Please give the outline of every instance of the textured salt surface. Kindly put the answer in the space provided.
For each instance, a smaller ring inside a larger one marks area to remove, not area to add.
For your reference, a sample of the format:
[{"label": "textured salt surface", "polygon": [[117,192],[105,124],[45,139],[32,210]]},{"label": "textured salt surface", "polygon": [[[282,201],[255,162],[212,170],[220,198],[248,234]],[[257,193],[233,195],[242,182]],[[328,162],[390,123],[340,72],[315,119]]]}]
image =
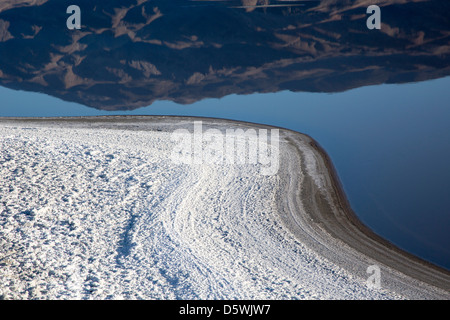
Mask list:
[{"label": "textured salt surface", "polygon": [[[260,175],[258,165],[178,165],[169,160],[174,144],[169,137],[176,128],[192,127],[192,119],[164,118],[151,121],[119,119],[112,121],[1,121],[0,126],[0,295],[7,299],[317,299],[396,299],[416,297],[408,291],[394,292],[391,287],[375,289],[366,286],[368,260],[350,249],[341,257],[339,250],[334,252],[335,257],[327,257],[334,246],[340,248],[342,244],[327,235],[321,237],[301,219],[302,235],[288,221],[300,213],[284,211],[280,205],[287,192],[298,193],[294,180],[301,182],[308,177],[319,188],[325,188],[326,178],[317,169],[316,160],[305,141],[302,149],[307,176],[300,170],[298,150],[292,146],[292,132],[280,131],[280,170],[278,175],[266,176]],[[247,125],[210,119],[210,125],[221,130]],[[352,261],[347,261],[349,251],[360,264],[357,271]],[[416,294],[421,298],[424,288]],[[300,189],[309,187],[302,183]]]}]

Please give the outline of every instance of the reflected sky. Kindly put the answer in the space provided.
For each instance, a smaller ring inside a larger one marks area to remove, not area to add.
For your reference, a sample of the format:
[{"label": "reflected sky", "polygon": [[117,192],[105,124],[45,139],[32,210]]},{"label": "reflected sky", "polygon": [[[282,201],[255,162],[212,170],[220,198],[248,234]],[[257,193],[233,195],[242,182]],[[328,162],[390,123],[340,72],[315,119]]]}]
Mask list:
[{"label": "reflected sky", "polygon": [[178,115],[214,117],[262,123],[284,127],[308,134],[318,141],[326,150],[332,159],[354,210],[360,218],[376,232],[409,251],[450,269],[450,254],[448,246],[450,242],[450,171],[448,165],[450,158],[450,109],[447,104],[450,99],[450,77],[441,79],[412,84],[368,86],[341,93],[330,94],[281,92],[268,94],[232,95],[219,99],[206,99],[190,105],[180,105],[172,102],[162,101],[138,110],[107,112],[60,100],[46,95],[0,88],[0,95],[9,108],[0,108],[0,116],[23,116],[44,117],[67,116],[123,115]]}]

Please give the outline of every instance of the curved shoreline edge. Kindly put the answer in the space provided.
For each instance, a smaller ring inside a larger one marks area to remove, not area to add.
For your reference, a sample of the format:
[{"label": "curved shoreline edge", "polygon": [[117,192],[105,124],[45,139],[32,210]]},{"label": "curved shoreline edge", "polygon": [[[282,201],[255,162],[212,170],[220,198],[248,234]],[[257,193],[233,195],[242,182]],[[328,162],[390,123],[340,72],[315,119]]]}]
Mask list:
[{"label": "curved shoreline edge", "polygon": [[[275,128],[286,133],[289,140],[296,149],[300,157],[303,157],[300,145],[306,143],[315,151],[318,164],[327,180],[328,187],[325,191],[313,183],[311,178],[301,160],[302,171],[306,173],[304,179],[310,188],[304,188],[299,192],[289,192],[290,198],[280,205],[281,210],[287,214],[281,218],[296,236],[307,242],[316,240],[302,238],[302,222],[298,223],[297,219],[303,219],[303,227],[308,227],[324,242],[319,250],[324,257],[329,259],[340,266],[363,278],[367,278],[365,267],[371,264],[380,264],[382,268],[382,286],[409,298],[450,299],[450,271],[422,259],[401,249],[377,234],[361,222],[351,207],[332,162],[325,150],[312,138],[307,135],[288,129],[262,124],[224,119],[203,117],[167,116],[101,116],[97,117],[30,118],[0,118],[0,122],[85,122],[100,122],[104,121],[113,123],[118,120],[130,122],[160,120],[169,119],[186,121],[194,119],[198,120],[228,122],[261,128]],[[332,251],[338,248],[345,251],[345,255],[334,255]],[[299,190],[298,179],[293,179],[292,190]],[[303,201],[303,205],[310,209],[302,211],[307,214],[303,215],[299,203]],[[338,243],[333,243],[328,236],[332,237]]]},{"label": "curved shoreline edge", "polygon": [[[413,261],[435,272],[442,273],[446,277],[450,277],[450,271],[421,258],[402,249],[386,239],[377,234],[360,220],[352,209],[348,200],[343,190],[343,188],[333,164],[332,164],[331,160],[326,152],[314,139],[311,144],[322,156],[328,169],[333,182],[334,191],[337,195],[337,198],[347,215],[349,221],[359,228],[363,233],[375,241],[383,245],[389,250],[391,250],[397,254],[404,256],[408,260]],[[429,278],[422,280],[426,282],[446,290],[450,290],[449,278],[444,279],[445,283],[443,283],[435,278],[430,276]],[[401,272],[408,274],[410,273],[407,268],[402,268]]]},{"label": "curved shoreline edge", "polygon": [[[407,297],[414,299],[450,299],[450,271],[445,269],[408,252],[402,249],[376,233],[361,221],[351,207],[332,162],[325,150],[311,137],[307,137],[311,146],[321,156],[330,179],[332,192],[330,202],[335,203],[337,211],[332,208],[320,212],[313,210],[306,211],[306,213],[333,237],[341,241],[358,252],[366,256],[361,258],[375,261],[362,263],[362,265],[368,267],[370,263],[382,265],[382,277],[388,275],[386,279],[382,280],[382,285]],[[349,268],[348,261],[341,262],[335,261],[338,265],[347,264],[344,268]],[[369,276],[360,271],[360,275],[367,278]]]}]

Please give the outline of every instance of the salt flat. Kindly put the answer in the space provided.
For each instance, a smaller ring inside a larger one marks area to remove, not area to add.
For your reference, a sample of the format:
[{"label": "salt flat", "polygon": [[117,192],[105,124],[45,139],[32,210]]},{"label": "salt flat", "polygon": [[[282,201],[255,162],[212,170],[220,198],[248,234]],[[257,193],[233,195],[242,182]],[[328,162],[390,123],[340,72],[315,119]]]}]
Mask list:
[{"label": "salt flat", "polygon": [[[175,129],[192,127],[193,119],[176,117],[104,117],[99,118],[47,119],[0,119],[0,296],[6,299],[372,299],[449,298],[447,287],[449,279],[447,274],[388,250],[384,244],[358,230],[347,232],[347,225],[356,226],[343,212],[327,163],[309,137],[286,130],[280,130],[279,143],[280,150],[279,169],[275,175],[261,175],[261,164],[244,165],[224,164],[177,164],[170,160],[176,143],[170,138]],[[256,127],[257,125],[205,118],[203,124],[220,130]],[[366,270],[370,264],[381,268],[381,288],[368,288]],[[410,275],[394,267],[403,264],[418,269]],[[427,277],[421,278],[422,271],[444,285],[436,286]]]}]

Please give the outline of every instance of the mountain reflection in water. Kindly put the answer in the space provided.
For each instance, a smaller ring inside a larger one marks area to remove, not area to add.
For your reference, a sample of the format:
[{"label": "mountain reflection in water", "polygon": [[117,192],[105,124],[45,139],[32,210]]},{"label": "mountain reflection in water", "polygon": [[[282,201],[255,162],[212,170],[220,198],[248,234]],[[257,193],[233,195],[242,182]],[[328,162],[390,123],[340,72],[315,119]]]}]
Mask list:
[{"label": "mountain reflection in water", "polygon": [[0,85],[10,88],[44,93],[69,101],[104,110],[130,110],[149,105],[158,100],[171,100],[185,105],[206,98],[217,98],[232,94],[264,93],[281,91],[336,92],[373,84],[410,82],[438,78],[450,74],[449,51],[450,21],[447,16],[450,9],[449,1],[431,1],[409,2],[394,0],[381,1],[382,19],[382,30],[369,30],[366,26],[366,1],[262,1],[258,0],[224,1],[155,0],[151,1],[122,0],[106,1],[79,0],[75,2],[82,10],[82,30],[68,30],[66,8],[74,1],[46,0],[8,0],[0,4]]}]

